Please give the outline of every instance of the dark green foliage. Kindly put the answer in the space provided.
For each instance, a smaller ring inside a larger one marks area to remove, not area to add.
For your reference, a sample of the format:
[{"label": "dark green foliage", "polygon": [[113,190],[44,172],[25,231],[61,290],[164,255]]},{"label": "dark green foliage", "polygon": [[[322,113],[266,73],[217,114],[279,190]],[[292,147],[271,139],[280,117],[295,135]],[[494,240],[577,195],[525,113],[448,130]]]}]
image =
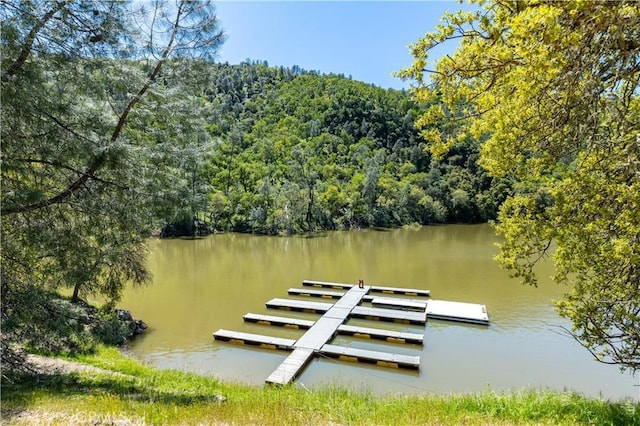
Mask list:
[{"label": "dark green foliage", "polygon": [[441,160],[432,159],[413,123],[422,110],[405,91],[386,90],[342,77],[281,68],[270,68],[260,63],[244,63],[237,66],[225,64],[211,66],[212,79],[218,83],[207,93],[213,115],[209,117],[208,130],[221,141],[214,146],[208,166],[203,171],[210,179],[212,191],[209,199],[208,218],[215,229],[272,234],[306,232],[317,230],[450,222],[483,222],[494,218],[497,208],[509,190],[508,184],[490,179],[477,165],[479,142],[469,140],[460,143]]},{"label": "dark green foliage", "polygon": [[[74,354],[92,352],[99,343],[109,344],[120,344],[137,333],[134,319],[119,318],[114,309],[108,306],[100,310],[81,301],[73,303],[50,292],[39,290],[31,285],[20,288],[15,287],[3,293],[3,321],[2,326],[3,340],[19,342],[33,349],[49,353],[67,353]],[[3,352],[10,352],[16,349],[2,346]]]},{"label": "dark green foliage", "polygon": [[91,330],[91,334],[99,341],[105,344],[112,345],[118,345],[124,343],[125,340],[133,334],[130,329],[127,323],[120,321],[114,311],[108,312],[101,312]]}]

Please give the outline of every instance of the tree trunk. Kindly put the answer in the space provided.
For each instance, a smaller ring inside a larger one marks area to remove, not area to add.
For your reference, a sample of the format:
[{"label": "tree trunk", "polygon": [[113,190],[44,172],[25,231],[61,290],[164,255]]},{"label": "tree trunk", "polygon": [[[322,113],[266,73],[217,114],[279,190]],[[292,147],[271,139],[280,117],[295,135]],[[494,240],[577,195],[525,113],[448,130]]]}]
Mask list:
[{"label": "tree trunk", "polygon": [[80,300],[79,297],[79,292],[81,285],[79,282],[75,284],[73,294],[71,299],[71,303],[76,303]]}]

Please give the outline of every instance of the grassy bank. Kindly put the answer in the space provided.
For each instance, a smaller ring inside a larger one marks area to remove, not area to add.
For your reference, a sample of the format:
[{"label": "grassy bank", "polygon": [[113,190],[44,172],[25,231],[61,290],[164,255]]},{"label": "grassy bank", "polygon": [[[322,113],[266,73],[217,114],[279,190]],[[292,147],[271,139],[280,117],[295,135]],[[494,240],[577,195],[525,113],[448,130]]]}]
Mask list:
[{"label": "grassy bank", "polygon": [[[330,424],[379,425],[465,424],[557,424],[640,425],[640,406],[630,402],[612,402],[585,398],[574,394],[546,392],[531,392],[511,394],[484,393],[464,396],[443,396],[433,395],[379,398],[367,393],[355,392],[342,388],[327,388],[310,392],[294,387],[254,387],[220,382],[216,380],[182,372],[157,370],[123,356],[115,349],[107,348],[96,355],[73,359],[107,370],[103,373],[79,373],[31,376],[2,381],[2,422],[8,424],[191,424],[326,425]],[[219,396],[227,399],[221,402]]]}]

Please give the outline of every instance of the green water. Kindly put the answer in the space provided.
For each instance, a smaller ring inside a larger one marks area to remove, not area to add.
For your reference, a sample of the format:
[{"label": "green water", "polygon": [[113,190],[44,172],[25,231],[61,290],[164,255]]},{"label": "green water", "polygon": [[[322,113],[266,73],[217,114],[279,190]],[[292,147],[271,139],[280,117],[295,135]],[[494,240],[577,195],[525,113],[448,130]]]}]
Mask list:
[{"label": "green water", "polygon": [[127,291],[121,305],[150,325],[149,332],[128,345],[128,352],[158,367],[186,370],[242,383],[262,384],[288,353],[240,346],[214,341],[211,334],[220,328],[296,339],[303,331],[245,323],[241,317],[248,312],[316,319],[317,315],[266,310],[265,302],[274,297],[287,298],[287,288],[300,286],[303,279],[356,283],[362,278],[367,285],[376,285],[430,289],[432,298],[486,304],[491,322],[489,327],[433,320],[423,327],[352,319],[349,324],[425,333],[424,347],[363,340],[339,336],[332,343],[359,348],[421,356],[420,372],[407,371],[315,358],[298,378],[297,385],[309,388],[326,383],[338,383],[380,394],[435,392],[443,393],[480,391],[488,388],[497,391],[536,387],[560,390],[571,389],[588,395],[608,398],[639,397],[638,379],[592,360],[588,352],[571,339],[559,333],[559,326],[569,326],[553,310],[553,300],[561,297],[564,290],[547,279],[553,274],[550,265],[540,266],[541,283],[538,288],[524,287],[508,277],[494,262],[496,236],[488,225],[449,225],[409,229],[332,232],[312,237],[269,237],[239,234],[222,234],[195,240],[155,240],[151,242],[150,268],[154,275],[153,286]]}]

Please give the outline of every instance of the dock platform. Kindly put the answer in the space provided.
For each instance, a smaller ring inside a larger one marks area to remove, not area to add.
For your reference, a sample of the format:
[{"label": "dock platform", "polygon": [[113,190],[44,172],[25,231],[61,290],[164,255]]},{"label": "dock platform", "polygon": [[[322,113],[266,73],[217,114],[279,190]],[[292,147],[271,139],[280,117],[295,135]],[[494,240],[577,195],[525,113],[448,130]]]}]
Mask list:
[{"label": "dock platform", "polygon": [[295,340],[255,334],[231,331],[223,329],[220,329],[213,334],[214,339],[239,344],[246,344],[265,348],[283,350],[292,350],[295,343]]},{"label": "dock platform", "polygon": [[418,370],[420,363],[420,357],[396,354],[352,348],[327,344],[322,347],[320,353],[323,355],[347,361],[365,362],[382,366],[396,368],[404,368]]},{"label": "dock platform", "polygon": [[[351,336],[357,338],[383,340],[392,343],[405,343],[423,345],[424,334],[393,331],[384,329],[363,327],[340,324],[337,328],[337,334]],[[315,321],[286,317],[248,313],[243,316],[244,321],[270,326],[278,326],[296,329],[309,329],[314,325]]]},{"label": "dock platform", "polygon": [[341,335],[347,335],[360,338],[384,340],[388,342],[397,343],[408,343],[422,345],[424,340],[424,335],[416,333],[400,332],[374,328],[352,326],[343,324],[338,327],[337,332]]},{"label": "dock platform", "polygon": [[302,280],[302,285],[306,287],[312,286],[311,287],[331,288],[338,289],[343,289],[348,290],[354,286],[353,284],[341,283],[328,282],[320,281],[307,280]]},{"label": "dock platform", "polygon": [[263,325],[271,325],[280,326],[288,328],[301,329],[308,329],[312,327],[315,321],[285,317],[248,313],[243,316],[243,320],[246,322],[251,322]]},{"label": "dock platform", "polygon": [[[373,293],[384,293],[402,295],[424,297],[430,297],[430,290],[426,290],[406,288],[402,288],[382,286],[370,286],[370,291]],[[317,287],[326,288],[343,289],[347,290],[354,286],[353,284],[339,283],[308,280],[302,281],[302,285],[308,287]]]},{"label": "dock platform", "polygon": [[289,299],[274,298],[266,302],[266,308],[275,309],[287,310],[311,313],[325,313],[334,306],[330,303],[297,300]]},{"label": "dock platform", "polygon": [[292,295],[301,296],[319,297],[323,298],[336,299],[340,299],[346,293],[335,291],[317,290],[306,288],[301,289],[295,288],[288,289],[288,294]]},{"label": "dock platform", "polygon": [[376,293],[382,293],[412,296],[426,297],[430,297],[430,291],[428,290],[413,289],[407,288],[386,287],[380,286],[371,286],[371,292]]},{"label": "dock platform", "polygon": [[[297,340],[230,331],[221,329],[213,334],[215,340],[292,352],[266,379],[267,384],[283,385],[295,380],[314,356],[321,355],[340,360],[358,362],[388,367],[420,370],[420,357],[346,347],[329,344],[337,334],[358,338],[382,340],[386,342],[424,345],[424,334],[347,325],[348,318],[362,318],[369,320],[390,321],[409,324],[425,324],[428,318],[483,324],[490,323],[485,305],[426,299],[431,295],[429,290],[375,286],[362,286],[350,284],[305,280],[302,289],[289,288],[288,295],[332,299],[332,301],[322,302],[306,300],[274,298],[265,303],[267,308],[318,314],[319,318],[315,320],[249,313],[243,316],[244,321],[264,325],[306,330]],[[382,293],[394,296],[374,295],[370,293]],[[362,302],[370,302],[371,306],[361,306]]]},{"label": "dock platform", "polygon": [[377,307],[411,311],[420,312],[425,312],[427,305],[427,301],[408,301],[397,298],[380,297],[376,297],[371,299],[372,306]]},{"label": "dock platform", "polygon": [[351,316],[355,318],[361,318],[371,320],[387,321],[421,325],[426,323],[426,316],[425,312],[411,312],[389,309],[385,309],[372,307],[372,308],[360,306],[353,308]]},{"label": "dock platform", "polygon": [[430,300],[427,305],[426,312],[428,318],[486,325],[489,325],[489,319],[485,305],[438,300]]}]

